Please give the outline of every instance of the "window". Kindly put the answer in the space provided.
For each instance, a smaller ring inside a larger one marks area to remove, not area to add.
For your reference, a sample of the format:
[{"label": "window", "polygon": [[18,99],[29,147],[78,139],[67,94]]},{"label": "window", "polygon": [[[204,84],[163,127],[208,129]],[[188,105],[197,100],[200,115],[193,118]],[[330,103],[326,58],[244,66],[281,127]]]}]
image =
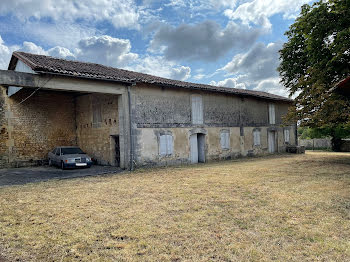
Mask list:
[{"label": "window", "polygon": [[271,124],[275,124],[275,105],[273,104],[269,104],[269,123]]},{"label": "window", "polygon": [[60,156],[60,148],[57,148],[56,153],[57,156]]},{"label": "window", "polygon": [[172,135],[160,135],[159,146],[159,152],[160,156],[169,156],[173,154],[173,139]]},{"label": "window", "polygon": [[260,146],[261,144],[261,134],[260,130],[257,129],[253,131],[253,134],[254,146]]},{"label": "window", "polygon": [[221,148],[224,149],[230,149],[230,134],[228,130],[223,130],[222,132],[221,130],[220,138]]},{"label": "window", "polygon": [[290,133],[289,129],[285,129],[284,132],[284,139],[285,143],[289,143],[290,141]]},{"label": "window", "polygon": [[62,148],[62,155],[75,154],[85,154],[80,148],[76,147],[72,147],[70,148]]},{"label": "window", "polygon": [[100,127],[102,122],[102,118],[101,105],[97,100],[95,97],[92,102],[92,106],[93,122],[93,127]]},{"label": "window", "polygon": [[199,95],[192,95],[191,99],[192,103],[192,124],[203,124],[203,112],[202,97]]}]

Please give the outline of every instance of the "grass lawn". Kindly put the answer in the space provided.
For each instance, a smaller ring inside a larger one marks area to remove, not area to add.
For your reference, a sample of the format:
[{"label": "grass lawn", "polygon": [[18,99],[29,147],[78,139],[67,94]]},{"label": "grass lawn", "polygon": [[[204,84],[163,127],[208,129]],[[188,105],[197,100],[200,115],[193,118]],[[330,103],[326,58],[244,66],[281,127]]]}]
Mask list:
[{"label": "grass lawn", "polygon": [[18,258],[25,261],[272,261],[350,261],[350,153],[308,152],[304,155],[290,155],[253,158],[191,166],[144,170],[112,176],[91,177],[0,188],[0,253],[11,261]]}]

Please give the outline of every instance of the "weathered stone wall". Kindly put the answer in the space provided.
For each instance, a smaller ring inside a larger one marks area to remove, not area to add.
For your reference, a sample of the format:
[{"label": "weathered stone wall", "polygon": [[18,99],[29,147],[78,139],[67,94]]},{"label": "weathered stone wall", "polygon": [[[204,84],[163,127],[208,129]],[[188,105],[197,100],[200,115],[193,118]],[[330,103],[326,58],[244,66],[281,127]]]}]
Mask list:
[{"label": "weathered stone wall", "polygon": [[5,114],[7,106],[5,102],[6,89],[1,86],[0,87],[0,168],[8,165],[8,148],[6,144],[8,140],[8,132],[7,119],[5,118]]},{"label": "weathered stone wall", "polygon": [[[242,98],[237,96],[189,90],[164,88],[144,84],[132,89],[132,131],[134,143],[133,148],[134,160],[137,166],[148,165],[162,165],[182,163],[189,163],[190,149],[189,139],[193,128],[202,128],[206,134],[205,139],[205,152],[207,161],[219,159],[228,159],[241,156],[264,154],[268,152],[268,129],[276,131],[277,152],[285,152],[284,136],[281,116],[286,113],[289,105],[285,103],[275,102],[276,120],[276,125],[269,125],[268,113],[269,101],[251,98]],[[191,120],[191,97],[194,93],[202,95],[204,124],[200,125],[192,125]],[[174,152],[172,156],[161,157],[159,153],[159,133],[171,133],[174,140]],[[230,131],[230,149],[221,149],[220,134],[223,129]],[[258,126],[261,131],[261,146],[254,146],[253,131]],[[288,127],[290,131],[290,144],[295,144],[295,125]]]},{"label": "weathered stone wall", "polygon": [[331,139],[323,138],[325,139],[299,139],[298,144],[305,147],[305,149],[331,149]]},{"label": "weathered stone wall", "polygon": [[[93,94],[83,95],[76,98],[76,111],[77,133],[77,140],[80,147],[100,164],[107,165],[114,165],[115,157],[115,144],[113,135],[119,135],[118,105],[118,95]],[[101,112],[101,123],[93,124],[93,102],[100,106]]]},{"label": "weathered stone wall", "polygon": [[1,96],[0,101],[2,101],[2,113],[0,117],[1,128],[0,157],[2,167],[9,166],[13,166],[34,165],[46,160],[48,152],[58,145],[76,145],[75,123],[74,112],[75,112],[74,99],[72,95],[65,93],[46,91],[40,90],[22,103],[20,102],[29,96],[33,91],[33,89],[23,89],[11,97],[6,97],[6,88],[1,88]]}]

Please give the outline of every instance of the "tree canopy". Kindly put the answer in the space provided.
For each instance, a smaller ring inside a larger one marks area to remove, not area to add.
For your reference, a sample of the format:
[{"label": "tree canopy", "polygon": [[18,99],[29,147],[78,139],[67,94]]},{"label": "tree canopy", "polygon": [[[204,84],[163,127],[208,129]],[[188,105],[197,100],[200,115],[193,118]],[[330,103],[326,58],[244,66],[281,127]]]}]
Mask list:
[{"label": "tree canopy", "polygon": [[[289,38],[280,51],[280,55],[281,63],[278,69],[280,73],[282,84],[289,90],[290,96],[296,96],[295,101],[295,107],[291,108],[287,116],[287,120],[298,120],[302,125],[329,130],[331,136],[337,136],[333,131],[342,127],[346,127],[350,126],[350,99],[333,91],[336,84],[341,80],[350,75],[350,0],[331,0],[317,2],[312,5],[303,5],[300,15],[285,34]],[[350,135],[345,132],[345,136]]]}]

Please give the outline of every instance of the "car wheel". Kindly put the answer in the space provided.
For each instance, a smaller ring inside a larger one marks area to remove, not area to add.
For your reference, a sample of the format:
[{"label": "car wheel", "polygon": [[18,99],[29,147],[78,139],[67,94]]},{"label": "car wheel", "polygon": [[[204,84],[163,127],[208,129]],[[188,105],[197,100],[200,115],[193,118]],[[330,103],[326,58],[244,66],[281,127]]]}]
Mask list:
[{"label": "car wheel", "polygon": [[63,160],[61,163],[61,169],[64,170],[65,170],[65,166]]}]

